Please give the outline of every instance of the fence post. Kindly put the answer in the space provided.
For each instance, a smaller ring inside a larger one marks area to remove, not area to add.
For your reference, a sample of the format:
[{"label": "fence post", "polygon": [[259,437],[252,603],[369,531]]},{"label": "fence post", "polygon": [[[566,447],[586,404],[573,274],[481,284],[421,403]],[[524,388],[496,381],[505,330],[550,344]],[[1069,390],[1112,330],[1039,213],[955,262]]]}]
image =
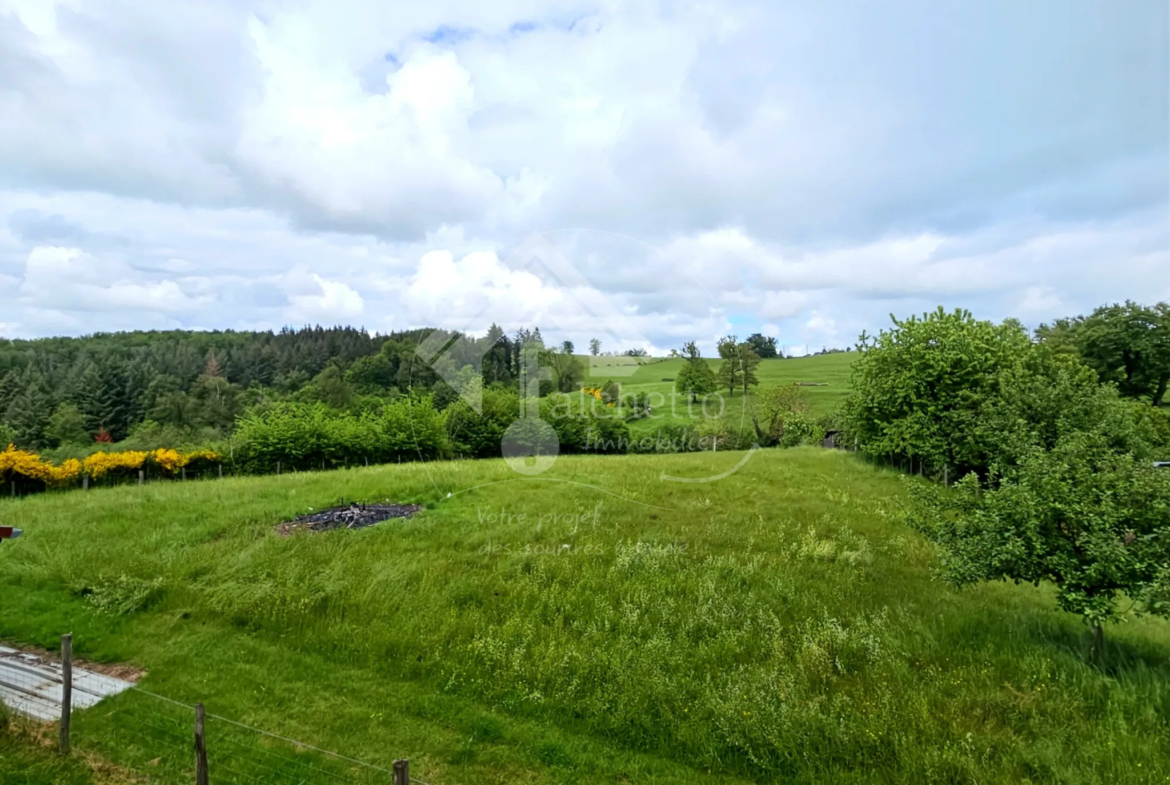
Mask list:
[{"label": "fence post", "polygon": [[88,474],[82,476],[82,480],[83,490],[88,491],[89,489],[90,479]]},{"label": "fence post", "polygon": [[181,467],[181,478],[184,482],[186,479],[186,469],[185,467]]},{"label": "fence post", "polygon": [[410,781],[409,772],[409,761],[404,759],[402,760],[397,760],[393,762],[393,785],[409,785]]},{"label": "fence post", "polygon": [[221,479],[223,478],[223,468],[222,464],[218,464],[218,478]]},{"label": "fence post", "polygon": [[144,482],[144,470],[140,469],[138,471],[138,484],[143,486]]},{"label": "fence post", "polygon": [[203,703],[196,703],[195,708],[195,735],[194,740],[196,785],[209,785],[209,780],[205,733],[205,711]]},{"label": "fence post", "polygon": [[70,750],[70,729],[72,694],[72,634],[64,634],[61,639],[62,673],[62,692],[61,715],[59,730],[59,750],[62,755],[68,755]]}]

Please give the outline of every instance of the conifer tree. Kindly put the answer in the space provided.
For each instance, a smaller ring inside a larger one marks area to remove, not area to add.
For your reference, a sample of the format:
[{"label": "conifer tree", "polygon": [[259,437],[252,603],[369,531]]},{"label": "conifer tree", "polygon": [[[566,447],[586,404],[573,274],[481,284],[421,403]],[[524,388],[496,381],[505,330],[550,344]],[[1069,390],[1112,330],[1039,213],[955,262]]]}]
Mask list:
[{"label": "conifer tree", "polygon": [[26,374],[25,388],[9,403],[4,419],[15,435],[16,445],[33,450],[48,446],[45,431],[53,411],[53,402],[51,394],[40,372],[31,367]]},{"label": "conifer tree", "polygon": [[125,384],[111,364],[101,367],[92,362],[82,375],[77,404],[85,419],[87,428],[92,434],[104,429],[116,440],[124,437],[128,431],[128,422],[125,398]]}]

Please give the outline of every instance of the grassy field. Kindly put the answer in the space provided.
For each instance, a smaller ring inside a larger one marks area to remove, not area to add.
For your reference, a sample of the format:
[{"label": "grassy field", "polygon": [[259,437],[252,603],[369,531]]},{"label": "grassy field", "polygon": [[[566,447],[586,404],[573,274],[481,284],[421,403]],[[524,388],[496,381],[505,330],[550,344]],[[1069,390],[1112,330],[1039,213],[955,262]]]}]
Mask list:
[{"label": "grassy field", "polygon": [[[630,425],[634,432],[642,432],[664,424],[691,424],[703,415],[698,405],[688,405],[684,397],[674,393],[674,381],[685,361],[680,359],[613,357],[580,357],[587,370],[587,383],[600,385],[609,380],[620,382],[623,393],[644,393],[654,395],[653,405],[655,412],[651,417],[635,421]],[[801,383],[814,415],[828,415],[843,403],[849,391],[850,369],[856,353],[836,353],[824,355],[786,359],[762,360],[756,372],[761,386]],[[738,389],[730,396],[727,390],[720,390],[721,395],[725,396],[723,416],[734,423],[749,416],[754,395],[749,394],[745,400]],[[714,359],[707,359],[713,371],[717,371],[721,361]],[[631,367],[636,369],[630,374],[622,373]],[[709,413],[717,411],[712,406]]]},{"label": "grassy field", "polygon": [[[61,632],[73,631],[78,656],[144,668],[142,688],[187,704],[202,700],[210,712],[380,766],[409,756],[414,776],[434,785],[529,783],[955,782],[1170,783],[1170,624],[1147,618],[1110,630],[1110,662],[1103,671],[1085,665],[1083,626],[1055,610],[1049,589],[996,584],[957,592],[931,579],[936,552],[902,522],[903,479],[847,453],[804,449],[758,451],[734,475],[713,483],[663,483],[661,474],[697,478],[726,471],[744,458],[740,453],[561,458],[538,480],[518,479],[501,461],[449,462],[183,484],[161,484],[0,501],[0,520],[24,526],[25,538],[0,547],[0,640],[53,648]],[[150,775],[150,782],[188,782],[189,748],[186,711],[131,691],[75,718],[75,743],[85,755]],[[210,745],[215,782],[334,782],[330,760],[216,721]],[[277,537],[276,523],[344,501],[389,499],[426,505],[419,516],[362,530]],[[0,736],[0,778],[6,783],[90,782],[81,774],[54,774],[44,755]],[[13,760],[35,761],[46,773],[12,780]]]},{"label": "grassy field", "polygon": [[0,729],[0,781],[6,785],[105,785],[118,782],[96,772],[80,758],[63,759],[47,747],[41,745],[38,740],[23,734],[10,734]]}]

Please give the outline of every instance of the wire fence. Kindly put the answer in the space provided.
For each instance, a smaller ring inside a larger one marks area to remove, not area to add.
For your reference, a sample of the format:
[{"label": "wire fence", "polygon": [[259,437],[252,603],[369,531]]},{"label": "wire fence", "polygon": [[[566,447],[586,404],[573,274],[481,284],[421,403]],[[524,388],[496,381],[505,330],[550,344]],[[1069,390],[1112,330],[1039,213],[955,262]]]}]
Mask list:
[{"label": "wire fence", "polygon": [[[207,711],[199,704],[188,704],[134,685],[111,697],[97,697],[87,671],[74,671],[71,681],[74,699],[66,722],[63,666],[37,658],[16,659],[5,653],[0,674],[0,697],[13,713],[24,716],[25,730],[45,743],[58,742],[62,748],[109,773],[120,773],[127,781],[143,781],[165,785],[206,785],[209,781],[221,785],[333,785],[346,782],[355,785],[434,785],[410,775],[408,760],[394,760],[390,769]],[[51,721],[66,726],[57,741]]]}]

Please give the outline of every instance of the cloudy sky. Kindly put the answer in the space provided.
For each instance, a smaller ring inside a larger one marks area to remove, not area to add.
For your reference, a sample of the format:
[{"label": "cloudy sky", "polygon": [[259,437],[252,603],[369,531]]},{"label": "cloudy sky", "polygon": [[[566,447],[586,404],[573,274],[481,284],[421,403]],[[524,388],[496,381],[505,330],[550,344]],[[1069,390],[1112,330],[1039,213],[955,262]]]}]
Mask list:
[{"label": "cloudy sky", "polygon": [[591,0],[311,1],[0,0],[0,335],[25,337],[137,328],[268,328],[309,323],[347,323],[381,331],[428,325],[481,330],[494,320],[508,327],[536,323],[548,337],[662,348],[760,330],[793,347],[851,344],[860,330],[941,304],[1032,324],[1128,297],[1148,302],[1170,298],[1170,22],[1165,0],[1032,0],[839,2]]}]

